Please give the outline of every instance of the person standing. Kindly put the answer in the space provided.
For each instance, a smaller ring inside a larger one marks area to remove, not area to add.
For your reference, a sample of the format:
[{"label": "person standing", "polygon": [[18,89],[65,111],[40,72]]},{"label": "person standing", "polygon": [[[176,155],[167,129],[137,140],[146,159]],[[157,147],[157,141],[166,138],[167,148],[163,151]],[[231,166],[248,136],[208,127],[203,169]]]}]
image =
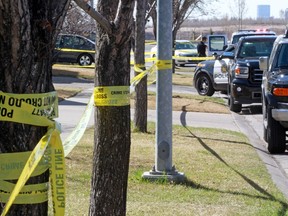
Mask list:
[{"label": "person standing", "polygon": [[200,57],[206,57],[206,53],[207,45],[205,44],[207,40],[207,37],[203,36],[201,41],[200,42],[197,46],[197,50],[199,58]]}]

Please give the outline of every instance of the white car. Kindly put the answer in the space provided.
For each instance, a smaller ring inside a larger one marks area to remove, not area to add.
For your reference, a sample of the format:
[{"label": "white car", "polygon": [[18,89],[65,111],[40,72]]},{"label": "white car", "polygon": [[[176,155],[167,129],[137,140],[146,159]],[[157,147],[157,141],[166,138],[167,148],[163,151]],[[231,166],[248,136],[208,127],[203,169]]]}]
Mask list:
[{"label": "white car", "polygon": [[[193,60],[188,58],[198,57],[197,48],[197,47],[188,40],[176,40],[175,43],[175,47],[174,54],[175,64],[180,66],[184,66],[186,64],[195,64],[199,62],[199,60]],[[157,50],[157,46],[153,46],[151,50],[151,57],[156,57]],[[183,57],[182,59],[180,58]]]}]

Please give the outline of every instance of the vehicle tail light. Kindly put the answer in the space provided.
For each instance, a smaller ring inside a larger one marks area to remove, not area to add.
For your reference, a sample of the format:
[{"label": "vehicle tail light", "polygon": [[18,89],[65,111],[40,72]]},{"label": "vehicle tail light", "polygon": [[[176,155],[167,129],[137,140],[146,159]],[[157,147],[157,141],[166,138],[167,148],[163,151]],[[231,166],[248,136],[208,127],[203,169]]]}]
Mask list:
[{"label": "vehicle tail light", "polygon": [[273,95],[278,96],[288,96],[288,88],[273,88]]},{"label": "vehicle tail light", "polygon": [[247,67],[236,66],[235,71],[235,77],[240,78],[248,78],[249,74],[249,68]]}]

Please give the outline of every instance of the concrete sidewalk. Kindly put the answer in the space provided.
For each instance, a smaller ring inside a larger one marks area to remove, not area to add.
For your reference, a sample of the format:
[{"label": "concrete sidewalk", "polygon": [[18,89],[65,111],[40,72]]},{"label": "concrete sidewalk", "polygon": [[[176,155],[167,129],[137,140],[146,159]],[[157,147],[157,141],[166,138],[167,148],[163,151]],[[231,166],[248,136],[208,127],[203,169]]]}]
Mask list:
[{"label": "concrete sidewalk", "polygon": [[[173,124],[186,126],[215,128],[231,130],[236,131],[240,131],[231,114],[199,113],[201,112],[191,112],[173,111],[172,117],[173,121]],[[63,140],[67,137],[78,123],[85,109],[93,91],[93,89],[85,89],[74,97],[65,100],[59,103],[59,116],[56,120],[61,123],[62,127],[62,132],[61,136]],[[148,121],[155,121],[156,117],[156,110],[148,110]],[[92,113],[88,126],[92,126],[94,124],[93,115]],[[131,119],[133,116],[134,110],[131,108]]]}]

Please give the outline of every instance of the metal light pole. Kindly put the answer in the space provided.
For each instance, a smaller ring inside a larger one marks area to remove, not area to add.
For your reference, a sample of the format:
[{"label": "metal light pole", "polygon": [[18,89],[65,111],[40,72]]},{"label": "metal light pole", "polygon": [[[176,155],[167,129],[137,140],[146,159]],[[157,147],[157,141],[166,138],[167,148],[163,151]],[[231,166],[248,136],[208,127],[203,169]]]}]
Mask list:
[{"label": "metal light pole", "polygon": [[164,178],[173,181],[179,182],[184,181],[184,174],[177,172],[174,166],[172,166],[172,43],[172,0],[158,0],[157,3],[157,85],[156,108],[157,117],[156,118],[156,124],[155,165],[153,170],[144,173],[141,177],[148,179],[153,179]]}]

